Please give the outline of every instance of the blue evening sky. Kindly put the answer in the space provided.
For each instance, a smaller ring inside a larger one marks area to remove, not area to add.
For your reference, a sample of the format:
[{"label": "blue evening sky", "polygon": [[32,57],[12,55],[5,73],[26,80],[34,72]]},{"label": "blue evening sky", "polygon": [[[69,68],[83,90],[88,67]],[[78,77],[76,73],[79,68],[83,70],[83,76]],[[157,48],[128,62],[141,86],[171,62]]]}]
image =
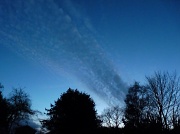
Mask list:
[{"label": "blue evening sky", "polygon": [[176,0],[20,0],[16,1],[10,0],[0,0],[0,81],[4,86],[4,94],[8,95],[12,88],[22,88],[31,96],[33,108],[43,112],[45,108],[49,108],[50,104],[54,102],[58,97],[70,87],[90,94],[95,101],[99,113],[109,104],[122,102],[127,91],[127,86],[136,81],[143,83],[145,82],[145,76],[151,75],[156,71],[163,71],[176,72],[180,75],[180,63],[179,59],[180,55],[180,1]]}]

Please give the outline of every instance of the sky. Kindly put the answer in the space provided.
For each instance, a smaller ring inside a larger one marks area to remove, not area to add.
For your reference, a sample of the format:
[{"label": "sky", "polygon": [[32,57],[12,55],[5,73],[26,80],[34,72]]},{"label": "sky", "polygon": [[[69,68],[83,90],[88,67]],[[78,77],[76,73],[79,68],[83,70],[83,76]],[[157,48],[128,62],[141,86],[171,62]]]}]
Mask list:
[{"label": "sky", "polygon": [[96,108],[99,114],[105,108],[113,104],[122,104],[127,91],[128,86],[137,81],[141,83],[145,83],[145,76],[153,75],[154,71],[163,71],[176,72],[180,75],[180,63],[179,59],[180,55],[180,1],[176,0],[82,0],[20,0],[16,1],[10,0],[0,0],[0,82],[4,87],[3,93],[7,96],[13,88],[23,88],[30,96],[33,108],[43,112],[45,108],[49,108],[52,103],[64,92],[69,88],[76,89],[91,95],[96,104]]}]

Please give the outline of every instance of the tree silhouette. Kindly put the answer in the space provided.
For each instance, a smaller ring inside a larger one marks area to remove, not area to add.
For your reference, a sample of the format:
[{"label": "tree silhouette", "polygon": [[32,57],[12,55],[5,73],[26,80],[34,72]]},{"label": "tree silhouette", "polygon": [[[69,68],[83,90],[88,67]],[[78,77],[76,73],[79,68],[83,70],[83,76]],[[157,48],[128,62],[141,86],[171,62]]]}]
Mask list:
[{"label": "tree silhouette", "polygon": [[66,92],[61,95],[55,103],[53,106],[51,103],[51,108],[46,110],[49,117],[49,119],[45,120],[42,121],[42,124],[53,133],[56,134],[56,133],[60,133],[64,134],[72,132],[75,133],[81,133],[92,132],[97,128],[99,124],[99,119],[98,121],[97,114],[95,108],[95,104],[93,100],[90,97],[90,96],[77,90],[73,90],[69,88]]},{"label": "tree silhouette", "polygon": [[21,126],[16,128],[15,130],[15,134],[35,134],[36,132],[37,131],[33,128],[27,125],[25,126]]},{"label": "tree silhouette", "polygon": [[104,110],[100,117],[101,117],[101,119],[104,127],[105,126],[110,128],[114,127],[112,128],[119,128],[122,123],[123,111],[122,107],[121,109],[118,105],[114,106],[113,106],[109,108],[105,109]]},{"label": "tree silhouette", "polygon": [[[34,112],[31,108],[31,103],[28,94],[26,93],[21,89],[13,89],[13,90],[8,98],[3,97],[2,90],[0,90],[0,132],[3,134],[11,133],[14,132],[14,127],[18,126],[20,122],[21,121],[27,119],[30,115],[34,114]],[[0,89],[2,89],[4,88],[3,85],[0,84]]]},{"label": "tree silhouette", "polygon": [[152,76],[147,78],[148,84],[147,82],[148,89],[148,93],[149,93],[151,97],[151,101],[152,101],[154,105],[151,105],[152,108],[151,113],[156,114],[161,125],[162,130],[169,130],[172,128],[178,128],[180,123],[180,80],[179,82],[180,78],[175,74],[172,74],[172,75],[167,72],[162,73],[160,72],[154,72],[156,73]]},{"label": "tree silhouette", "polygon": [[[8,104],[7,100],[3,97],[2,91],[0,91],[0,131],[2,134],[6,134],[8,129]],[[0,89],[4,88],[3,87],[0,83]]]},{"label": "tree silhouette", "polygon": [[126,104],[124,122],[125,126],[125,130],[133,131],[133,134],[136,130],[139,133],[166,133],[171,131],[173,132],[177,132],[177,130],[179,134],[180,126],[180,81],[179,83],[180,78],[175,74],[171,75],[167,72],[168,73],[155,72],[155,74],[154,75],[150,77],[146,77],[147,81],[146,86],[140,86],[137,82],[131,87],[130,87],[127,95],[125,101]]},{"label": "tree silhouette", "polygon": [[34,114],[34,112],[31,108],[31,100],[29,99],[29,95],[26,93],[20,88],[21,89],[13,89],[13,91],[11,93],[10,97],[7,99],[8,103],[8,130],[10,134],[13,130],[14,132],[14,127],[19,125],[20,121],[22,121],[28,119],[29,119],[30,116]]},{"label": "tree silhouette", "polygon": [[139,129],[141,127],[144,120],[144,112],[146,105],[147,107],[148,98],[146,94],[146,87],[139,85],[139,83],[137,82],[135,82],[134,85],[129,88],[128,93],[126,96],[125,103],[126,104],[124,116],[123,123],[124,121],[125,129],[128,131],[133,131],[133,133]]}]

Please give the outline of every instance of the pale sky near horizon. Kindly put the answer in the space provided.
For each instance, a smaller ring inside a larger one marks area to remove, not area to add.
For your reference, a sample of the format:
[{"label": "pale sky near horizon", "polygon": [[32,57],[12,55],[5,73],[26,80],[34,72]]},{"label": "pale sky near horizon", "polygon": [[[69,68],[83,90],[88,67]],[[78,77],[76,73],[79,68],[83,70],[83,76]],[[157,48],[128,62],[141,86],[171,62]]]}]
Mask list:
[{"label": "pale sky near horizon", "polygon": [[163,71],[176,72],[180,75],[180,63],[179,59],[180,55],[180,1],[176,0],[82,0],[21,0],[17,1],[9,0],[0,0],[0,58],[1,62],[0,67],[0,81],[4,86],[4,94],[7,95],[13,87],[17,88],[21,87],[31,96],[33,108],[42,111],[47,108],[64,92],[70,87],[74,89],[78,89],[91,95],[95,102],[99,113],[111,103],[123,102],[124,97],[127,91],[127,86],[136,81],[144,83],[146,75],[153,75],[154,71]]}]

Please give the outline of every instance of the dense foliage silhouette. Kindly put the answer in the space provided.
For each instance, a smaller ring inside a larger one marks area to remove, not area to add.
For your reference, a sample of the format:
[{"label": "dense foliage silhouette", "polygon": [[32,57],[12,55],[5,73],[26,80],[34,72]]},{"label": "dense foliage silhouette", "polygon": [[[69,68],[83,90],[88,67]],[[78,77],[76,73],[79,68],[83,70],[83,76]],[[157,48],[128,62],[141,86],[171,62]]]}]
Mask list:
[{"label": "dense foliage silhouette", "polygon": [[52,103],[50,109],[46,109],[47,113],[47,116],[49,116],[49,119],[45,120],[42,121],[42,124],[53,133],[55,134],[58,133],[67,134],[72,132],[75,133],[81,133],[92,132],[92,133],[99,127],[99,123],[100,123],[97,117],[97,114],[95,109],[95,105],[94,101],[90,98],[90,96],[84,93],[77,91],[79,90],[74,90],[69,88],[69,89],[58,98],[54,105]]},{"label": "dense foliage silhouette", "polygon": [[125,111],[123,120],[125,127],[125,129],[130,132],[131,131],[133,132],[138,131],[138,127],[139,129],[143,122],[144,109],[148,100],[147,101],[147,96],[145,94],[146,90],[144,86],[139,85],[138,81],[137,83],[136,81],[133,86],[129,87],[128,92],[127,96],[126,94],[125,103],[126,104]]},{"label": "dense foliage silhouette", "polygon": [[[8,113],[9,115],[8,111],[9,113],[8,107],[8,103],[6,99],[6,98],[3,97],[2,91],[0,91],[0,132],[3,134],[9,133],[8,132]],[[3,87],[0,83],[0,87],[2,90]]]},{"label": "dense foliage silhouette", "polygon": [[15,134],[35,134],[36,132],[36,130],[31,127],[27,125],[23,126],[21,126],[16,128],[15,130]]}]

